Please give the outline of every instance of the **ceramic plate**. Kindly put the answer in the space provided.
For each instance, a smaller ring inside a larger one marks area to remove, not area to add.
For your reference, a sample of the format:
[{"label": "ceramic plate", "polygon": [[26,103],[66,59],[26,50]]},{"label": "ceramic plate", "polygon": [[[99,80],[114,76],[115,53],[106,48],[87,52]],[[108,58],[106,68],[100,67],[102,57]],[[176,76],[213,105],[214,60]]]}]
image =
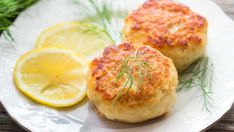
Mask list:
[{"label": "ceramic plate", "polygon": [[[71,20],[75,20],[79,19],[81,13],[72,0],[40,0],[40,1],[22,13],[17,19],[11,28],[11,32],[16,41],[12,44],[1,35],[0,44],[0,99],[5,108],[12,118],[25,128],[32,131],[54,131],[58,132],[67,131],[79,131],[83,132],[100,131],[104,132],[107,131],[125,132],[160,131],[168,132],[172,131],[185,132],[189,130],[191,132],[200,131],[206,128],[215,122],[230,109],[234,99],[234,54],[233,50],[234,38],[234,22],[226,16],[220,8],[212,2],[207,0],[179,0],[177,1],[189,6],[193,10],[206,17],[209,23],[208,41],[207,54],[214,64],[214,71],[212,84],[214,108],[209,112],[202,110],[203,101],[198,88],[193,88],[192,90],[184,92],[179,92],[176,105],[172,112],[166,116],[143,123],[144,124],[129,125],[111,121],[98,117],[91,107],[87,100],[71,108],[63,109],[54,109],[43,106],[34,102],[23,95],[17,90],[14,84],[12,75],[14,66],[18,58],[27,51],[34,48],[34,42],[41,31],[50,26],[56,23]],[[136,7],[144,1],[142,0],[118,0],[114,5],[122,4],[130,10],[138,8]]]}]

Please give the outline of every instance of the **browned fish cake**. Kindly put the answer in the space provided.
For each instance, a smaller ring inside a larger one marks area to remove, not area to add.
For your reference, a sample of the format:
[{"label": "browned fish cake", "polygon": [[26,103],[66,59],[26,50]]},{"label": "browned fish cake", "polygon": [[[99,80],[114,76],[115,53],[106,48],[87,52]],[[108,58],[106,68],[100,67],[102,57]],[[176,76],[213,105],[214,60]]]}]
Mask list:
[{"label": "browned fish cake", "polygon": [[149,45],[154,48],[159,50],[166,56],[172,59],[178,71],[182,71],[183,70],[196,60],[204,55],[207,39],[207,30],[208,24],[205,18],[191,11],[187,6],[167,0],[149,0],[136,10],[128,16],[125,22],[124,33],[125,40],[133,42],[143,43],[145,45]]},{"label": "browned fish cake", "polygon": [[87,94],[90,101],[96,108],[99,113],[109,119],[132,123],[140,122],[160,116],[170,111],[175,104],[176,96],[176,89],[178,82],[177,72],[171,59],[167,58],[158,51],[148,46],[142,45],[136,46],[130,43],[124,43],[118,46],[111,46],[106,48],[102,56],[92,61],[90,68],[90,72],[88,82],[88,87]]}]

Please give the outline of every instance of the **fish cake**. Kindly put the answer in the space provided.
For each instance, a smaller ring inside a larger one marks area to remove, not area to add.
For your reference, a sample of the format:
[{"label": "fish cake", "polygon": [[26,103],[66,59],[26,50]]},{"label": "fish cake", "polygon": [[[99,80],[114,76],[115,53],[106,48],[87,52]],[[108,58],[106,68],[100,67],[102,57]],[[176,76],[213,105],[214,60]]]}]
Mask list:
[{"label": "fish cake", "polygon": [[113,120],[130,123],[136,123],[145,121],[165,114],[171,111],[176,101],[176,88],[178,84],[178,77],[176,69],[171,59],[163,55],[155,49],[145,45],[138,45],[130,43],[124,43],[117,46],[111,46],[106,48],[102,56],[93,60],[90,65],[89,72],[87,95],[90,101],[93,105],[98,113],[108,119]]},{"label": "fish cake", "polygon": [[207,42],[207,32],[208,24],[206,19],[198,14],[193,12],[187,6],[167,0],[149,0],[128,16],[125,21],[125,25],[123,31],[124,40],[126,41],[148,45],[160,51],[166,56],[172,59],[178,71],[180,72],[187,68],[191,64],[195,61],[200,58],[204,55]]}]

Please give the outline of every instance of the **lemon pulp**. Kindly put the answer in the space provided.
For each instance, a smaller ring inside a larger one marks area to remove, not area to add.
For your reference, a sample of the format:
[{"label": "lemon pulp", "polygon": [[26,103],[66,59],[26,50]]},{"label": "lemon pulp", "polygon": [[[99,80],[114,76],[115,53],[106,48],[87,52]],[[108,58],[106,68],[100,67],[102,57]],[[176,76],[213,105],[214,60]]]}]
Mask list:
[{"label": "lemon pulp", "polygon": [[85,97],[86,93],[86,64],[84,60],[72,51],[68,50],[53,48],[49,48],[47,49],[39,49],[33,50],[29,52],[24,55],[17,61],[14,73],[14,76],[17,87],[25,94],[37,101],[43,104],[54,107],[64,107],[73,105],[79,102]]},{"label": "lemon pulp", "polygon": [[106,30],[99,29],[97,26],[93,25],[72,21],[70,22],[66,22],[54,25],[55,26],[50,27],[41,33],[38,38],[36,42],[36,48],[47,47],[53,47],[64,48],[73,50],[83,56],[88,60],[90,61],[95,57],[101,54],[104,48],[113,43],[112,39],[108,35],[105,31]]}]

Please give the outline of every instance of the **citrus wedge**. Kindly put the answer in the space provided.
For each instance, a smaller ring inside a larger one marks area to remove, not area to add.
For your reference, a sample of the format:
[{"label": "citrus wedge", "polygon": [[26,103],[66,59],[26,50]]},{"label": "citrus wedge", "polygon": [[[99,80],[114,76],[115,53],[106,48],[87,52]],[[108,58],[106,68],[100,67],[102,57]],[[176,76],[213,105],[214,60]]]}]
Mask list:
[{"label": "citrus wedge", "polygon": [[86,93],[86,79],[87,65],[84,60],[78,56],[74,51],[54,48],[49,48],[47,49],[38,49],[30,51],[19,58],[16,64],[14,72],[14,76],[15,82],[17,86],[22,92],[36,101],[45,105],[53,107],[65,107],[73,105],[79,102],[85,97]]},{"label": "citrus wedge", "polygon": [[75,51],[86,58],[86,59],[90,61],[91,60],[95,57],[102,53],[103,49],[107,46],[113,43],[112,39],[108,35],[105,30],[99,29],[97,26],[89,24],[73,21],[69,22],[66,22],[54,25],[55,26],[50,27],[41,33],[38,38],[36,42],[36,48],[47,47],[55,47],[62,48],[71,49]]}]

